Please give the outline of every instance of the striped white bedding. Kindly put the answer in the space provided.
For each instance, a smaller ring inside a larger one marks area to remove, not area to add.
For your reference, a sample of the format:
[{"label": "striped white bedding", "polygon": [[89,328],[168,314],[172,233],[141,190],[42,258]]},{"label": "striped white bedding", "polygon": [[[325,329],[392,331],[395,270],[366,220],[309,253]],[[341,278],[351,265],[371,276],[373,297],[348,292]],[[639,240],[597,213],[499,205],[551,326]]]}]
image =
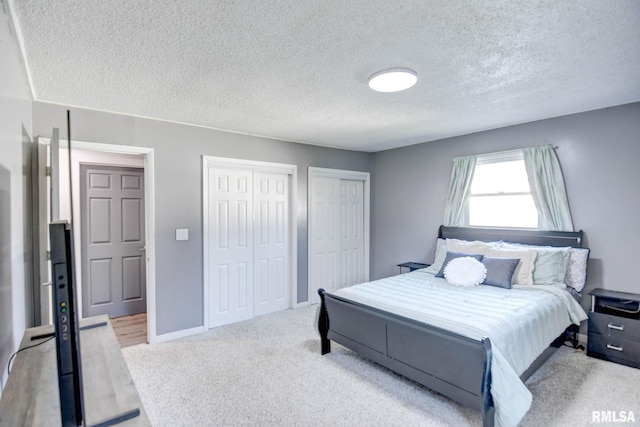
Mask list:
[{"label": "striped white bedding", "polygon": [[508,289],[482,285],[468,288],[452,286],[445,280],[423,270],[416,271],[341,289],[332,293],[344,298],[439,327],[475,339],[489,337],[492,344],[492,378],[491,391],[494,402],[496,426],[515,426],[527,412],[531,403],[531,394],[519,378],[544,349],[572,323],[578,324],[587,318],[586,313],[568,292],[555,286],[518,286]]}]

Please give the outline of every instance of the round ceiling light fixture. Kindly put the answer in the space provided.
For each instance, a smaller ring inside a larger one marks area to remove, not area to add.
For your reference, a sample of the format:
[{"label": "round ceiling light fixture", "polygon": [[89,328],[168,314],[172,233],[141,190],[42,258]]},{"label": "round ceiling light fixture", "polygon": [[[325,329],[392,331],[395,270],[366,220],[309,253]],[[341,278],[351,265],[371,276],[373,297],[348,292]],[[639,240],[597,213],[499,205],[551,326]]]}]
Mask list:
[{"label": "round ceiling light fixture", "polygon": [[380,92],[396,92],[408,89],[416,84],[417,80],[417,73],[413,70],[406,68],[391,68],[374,73],[368,80],[369,87],[374,90]]}]

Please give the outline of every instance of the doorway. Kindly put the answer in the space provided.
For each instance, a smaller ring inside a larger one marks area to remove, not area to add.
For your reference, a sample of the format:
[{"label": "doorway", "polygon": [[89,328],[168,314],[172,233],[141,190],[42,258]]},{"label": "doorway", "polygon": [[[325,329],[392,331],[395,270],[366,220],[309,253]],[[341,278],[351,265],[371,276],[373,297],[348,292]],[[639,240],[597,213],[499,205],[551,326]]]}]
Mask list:
[{"label": "doorway", "polygon": [[[67,150],[63,149],[62,155],[53,155],[52,140],[40,137],[39,144],[50,147],[51,153],[46,157],[59,159],[58,173],[64,175],[54,179],[56,173],[44,175],[44,166],[39,176],[41,205],[40,219],[41,229],[45,230],[48,221],[46,211],[53,205],[60,204],[49,199],[52,194],[56,194],[63,188],[69,188],[69,170],[71,174],[71,196],[74,201],[73,218],[80,222],[80,164],[99,164],[113,166],[142,168],[144,183],[144,215],[145,261],[144,266],[147,320],[146,327],[146,341],[153,343],[157,341],[155,299],[155,251],[154,168],[154,148],[76,141],[72,141],[71,167],[69,167]],[[42,297],[40,305],[43,312],[43,324],[48,318],[44,312],[50,305],[50,289],[46,276],[42,274],[41,281]],[[75,250],[75,264],[77,268],[77,298],[79,302],[83,300],[82,283],[82,269],[81,250]],[[75,226],[74,243],[75,248],[82,248],[80,228],[82,224]],[[60,205],[60,211],[57,217],[62,219],[71,218],[70,208]],[[47,237],[45,232],[40,239],[46,248]],[[89,316],[81,309],[79,314],[81,318]],[[53,191],[55,180],[59,190]],[[46,257],[41,257],[42,260],[46,263]],[[49,271],[45,265],[44,271]]]},{"label": "doorway", "polygon": [[131,168],[84,164],[80,164],[81,243],[80,247],[82,262],[82,312],[85,317],[107,314],[111,318],[134,315],[146,312],[145,242],[144,227],[145,220],[144,205],[144,170],[139,168]]}]

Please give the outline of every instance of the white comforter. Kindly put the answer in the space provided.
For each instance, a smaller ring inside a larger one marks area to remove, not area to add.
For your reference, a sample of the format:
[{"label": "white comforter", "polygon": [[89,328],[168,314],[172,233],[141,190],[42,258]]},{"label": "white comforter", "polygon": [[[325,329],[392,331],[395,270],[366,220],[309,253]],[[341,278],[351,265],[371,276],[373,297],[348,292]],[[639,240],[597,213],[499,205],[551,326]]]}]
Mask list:
[{"label": "white comforter", "polygon": [[494,401],[496,426],[516,426],[531,406],[531,394],[519,377],[545,348],[572,323],[578,324],[587,318],[586,313],[568,292],[555,286],[516,286],[510,290],[484,285],[468,288],[453,286],[423,269],[412,272],[341,289],[332,293],[341,297],[443,328],[474,339],[489,337],[492,345],[491,371],[492,375],[491,393]]}]

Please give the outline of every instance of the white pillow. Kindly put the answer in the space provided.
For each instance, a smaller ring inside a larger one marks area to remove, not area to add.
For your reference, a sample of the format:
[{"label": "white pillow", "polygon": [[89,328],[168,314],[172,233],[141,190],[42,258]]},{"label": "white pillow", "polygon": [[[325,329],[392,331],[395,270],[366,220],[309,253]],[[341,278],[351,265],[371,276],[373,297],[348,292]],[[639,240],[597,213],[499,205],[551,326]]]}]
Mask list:
[{"label": "white pillow", "polygon": [[432,272],[434,274],[438,273],[442,267],[442,265],[446,256],[447,250],[447,241],[441,238],[437,238],[436,247],[433,263],[427,269],[428,272]]},{"label": "white pillow", "polygon": [[501,249],[491,249],[484,255],[488,257],[501,258],[518,258],[520,261],[513,275],[512,284],[528,285],[533,285],[533,274],[535,262],[537,254],[536,250],[518,249],[511,249],[507,250]]},{"label": "white pillow", "polygon": [[448,283],[456,286],[467,287],[477,286],[485,280],[487,271],[485,266],[474,258],[470,257],[460,257],[449,261],[444,270],[444,276]]},{"label": "white pillow", "polygon": [[585,285],[587,273],[587,265],[590,249],[586,248],[571,248],[569,251],[569,259],[565,279],[565,284],[575,289],[576,291],[581,292]]},{"label": "white pillow", "polygon": [[455,252],[459,252],[471,254],[476,254],[485,255],[489,249],[493,249],[496,245],[493,243],[484,242],[480,241],[467,241],[455,239],[447,239],[448,251]]}]

